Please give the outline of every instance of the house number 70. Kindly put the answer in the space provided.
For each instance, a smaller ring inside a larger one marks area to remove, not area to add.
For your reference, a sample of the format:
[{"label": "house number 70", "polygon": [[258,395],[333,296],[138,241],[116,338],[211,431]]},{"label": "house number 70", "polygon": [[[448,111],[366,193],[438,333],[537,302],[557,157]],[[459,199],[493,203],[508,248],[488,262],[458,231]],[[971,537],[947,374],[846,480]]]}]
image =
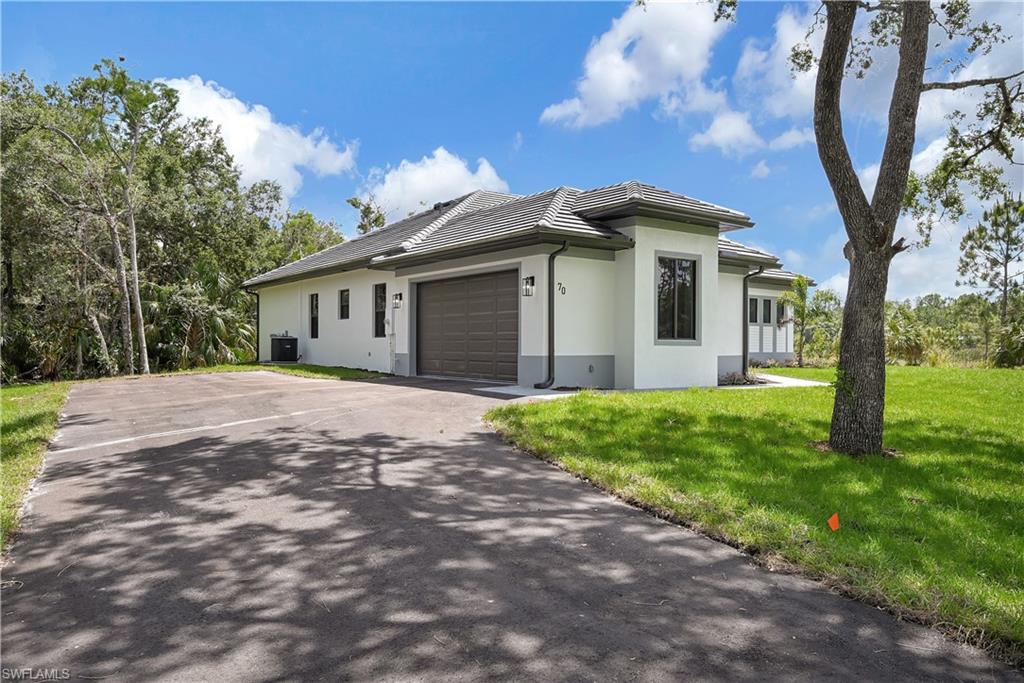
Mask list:
[{"label": "house number 70", "polygon": [[566,288],[561,282],[557,282],[557,290],[561,293],[559,294],[565,295],[566,293]]}]

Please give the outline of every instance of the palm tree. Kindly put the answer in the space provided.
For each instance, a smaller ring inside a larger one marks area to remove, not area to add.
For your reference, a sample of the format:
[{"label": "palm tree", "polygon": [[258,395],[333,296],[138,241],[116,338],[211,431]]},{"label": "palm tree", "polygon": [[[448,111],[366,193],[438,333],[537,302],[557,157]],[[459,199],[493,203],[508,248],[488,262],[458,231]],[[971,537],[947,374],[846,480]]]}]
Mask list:
[{"label": "palm tree", "polygon": [[778,320],[779,324],[784,324],[793,321],[797,330],[796,343],[797,361],[799,366],[803,368],[803,355],[808,309],[808,301],[809,281],[802,275],[798,275],[793,282],[790,290],[783,293],[779,296],[779,301],[786,305],[788,310],[792,311],[791,317],[783,320]]}]

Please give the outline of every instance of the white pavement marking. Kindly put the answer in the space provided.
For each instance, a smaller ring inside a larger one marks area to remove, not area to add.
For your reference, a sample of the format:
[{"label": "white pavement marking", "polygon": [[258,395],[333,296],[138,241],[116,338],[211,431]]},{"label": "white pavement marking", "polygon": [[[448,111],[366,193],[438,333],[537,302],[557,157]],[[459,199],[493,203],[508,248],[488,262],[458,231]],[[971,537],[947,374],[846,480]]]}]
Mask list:
[{"label": "white pavement marking", "polygon": [[265,421],[273,420],[339,409],[336,407],[314,409],[228,422],[214,425],[201,426],[141,435],[87,445],[50,451],[51,454],[62,454],[122,444],[141,440],[158,438],[218,429]]}]

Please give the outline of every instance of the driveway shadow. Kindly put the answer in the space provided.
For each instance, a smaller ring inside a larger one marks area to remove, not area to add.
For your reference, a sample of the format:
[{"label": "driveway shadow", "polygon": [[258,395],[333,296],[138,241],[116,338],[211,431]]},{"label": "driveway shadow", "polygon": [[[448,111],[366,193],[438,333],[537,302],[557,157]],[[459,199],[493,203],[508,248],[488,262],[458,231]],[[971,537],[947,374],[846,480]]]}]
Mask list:
[{"label": "driveway shadow", "polygon": [[[624,506],[563,473],[506,446],[482,427],[439,429],[401,411],[456,410],[426,391],[415,408],[384,384],[373,390],[392,405],[393,429],[355,413],[333,420],[285,421],[255,430],[185,437],[173,444],[51,454],[27,532],[16,546],[4,597],[4,667],[70,667],[72,675],[110,680],[535,679],[539,680],[840,678],[864,680],[974,678],[1008,675],[975,652],[943,641],[927,630],[895,623],[888,615],[830,594],[804,580],[767,573],[733,550]],[[468,396],[457,409],[483,412]]]}]

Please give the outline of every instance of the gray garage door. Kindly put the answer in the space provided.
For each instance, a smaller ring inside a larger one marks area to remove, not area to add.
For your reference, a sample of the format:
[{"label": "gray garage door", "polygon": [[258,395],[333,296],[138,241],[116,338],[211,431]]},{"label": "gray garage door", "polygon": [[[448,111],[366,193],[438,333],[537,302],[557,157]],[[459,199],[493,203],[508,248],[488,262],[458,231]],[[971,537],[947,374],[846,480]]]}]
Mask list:
[{"label": "gray garage door", "polygon": [[518,356],[518,275],[516,270],[418,284],[417,292],[417,372],[422,375],[436,375],[516,381]]}]

